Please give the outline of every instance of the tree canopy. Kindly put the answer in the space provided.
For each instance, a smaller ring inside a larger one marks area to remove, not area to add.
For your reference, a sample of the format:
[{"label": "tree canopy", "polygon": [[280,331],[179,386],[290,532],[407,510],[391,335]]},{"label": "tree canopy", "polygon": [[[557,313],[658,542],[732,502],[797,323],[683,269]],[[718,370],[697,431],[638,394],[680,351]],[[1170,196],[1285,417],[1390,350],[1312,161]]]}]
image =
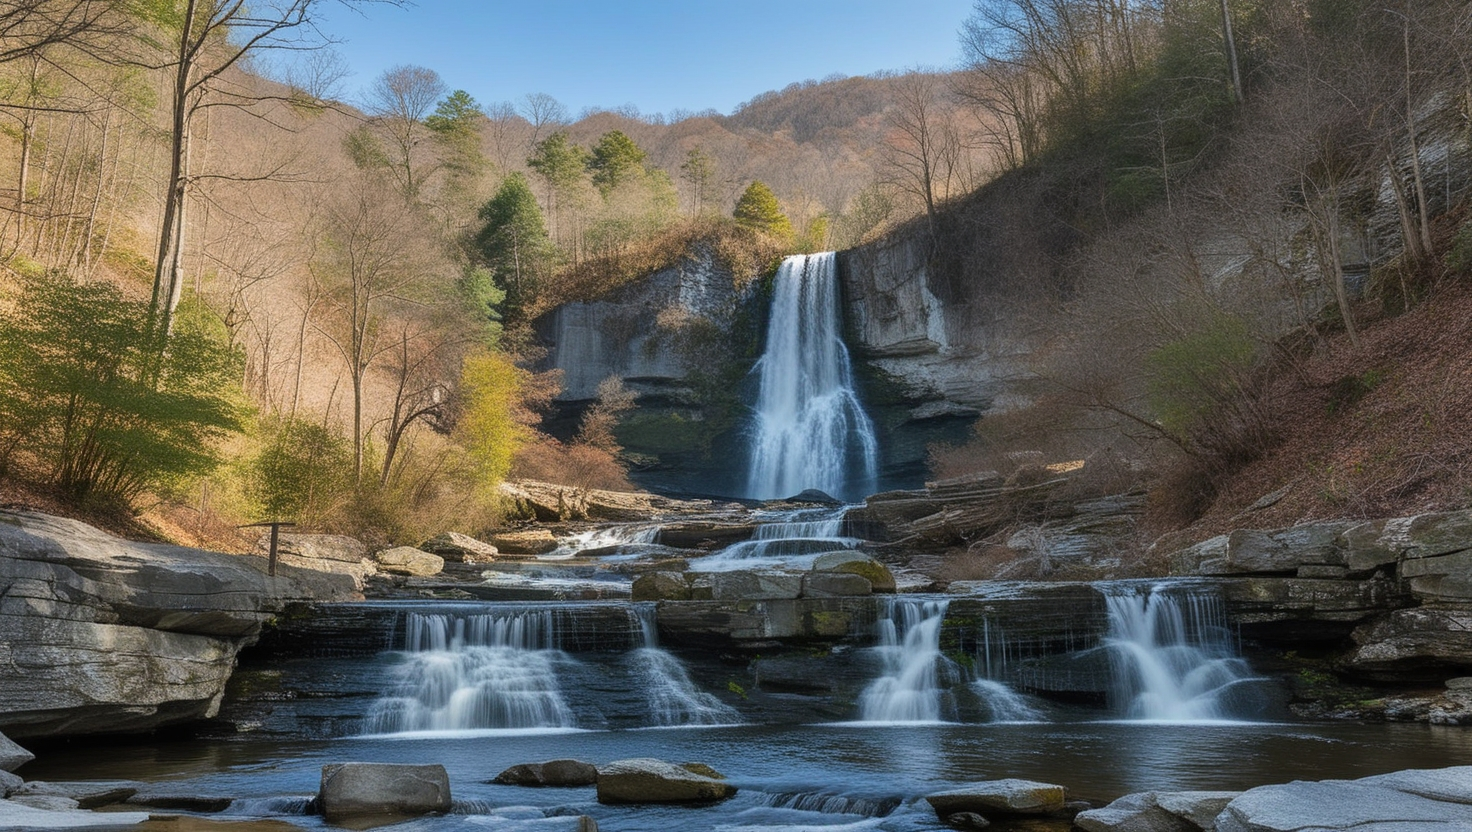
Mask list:
[{"label": "tree canopy", "polygon": [[775,195],[767,185],[760,181],[755,181],[750,184],[740,198],[734,210],[733,215],[737,222],[744,227],[781,236],[791,236],[793,230],[790,221],[783,212]]}]

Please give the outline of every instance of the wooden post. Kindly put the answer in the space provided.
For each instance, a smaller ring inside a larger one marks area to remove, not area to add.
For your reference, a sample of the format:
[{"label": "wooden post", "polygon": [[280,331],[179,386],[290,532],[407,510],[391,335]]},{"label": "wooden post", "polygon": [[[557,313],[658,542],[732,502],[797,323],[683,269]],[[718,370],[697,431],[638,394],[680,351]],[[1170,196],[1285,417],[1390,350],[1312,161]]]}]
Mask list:
[{"label": "wooden post", "polygon": [[238,528],[267,527],[271,529],[268,554],[268,576],[275,577],[278,559],[279,533],[281,527],[295,527],[296,523],[281,521],[267,521],[258,523],[243,525]]}]

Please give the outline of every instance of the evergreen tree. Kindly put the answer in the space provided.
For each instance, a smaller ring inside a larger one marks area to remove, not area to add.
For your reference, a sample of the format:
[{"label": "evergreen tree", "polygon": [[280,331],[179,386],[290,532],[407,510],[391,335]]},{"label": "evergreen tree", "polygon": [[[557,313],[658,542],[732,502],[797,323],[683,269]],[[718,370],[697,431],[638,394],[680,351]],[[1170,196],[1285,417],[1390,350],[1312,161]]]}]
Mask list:
[{"label": "evergreen tree", "polygon": [[558,131],[534,145],[532,156],[528,158],[527,164],[542,180],[547,192],[546,203],[548,212],[556,220],[559,204],[569,202],[584,173],[588,156],[587,151],[570,141],[566,132]]},{"label": "evergreen tree", "polygon": [[744,192],[736,205],[733,215],[740,226],[783,237],[791,237],[793,230],[790,221],[782,211],[777,199],[769,187],[759,181],[754,181]]},{"label": "evergreen tree", "polygon": [[476,248],[482,260],[491,270],[496,282],[505,293],[505,311],[510,316],[518,315],[535,296],[553,251],[540,208],[524,176],[518,172],[508,176],[497,192],[480,210],[481,229],[476,237]]},{"label": "evergreen tree", "polygon": [[593,183],[605,197],[619,185],[634,178],[643,172],[646,153],[622,131],[612,130],[602,135],[592,151],[588,164]]}]

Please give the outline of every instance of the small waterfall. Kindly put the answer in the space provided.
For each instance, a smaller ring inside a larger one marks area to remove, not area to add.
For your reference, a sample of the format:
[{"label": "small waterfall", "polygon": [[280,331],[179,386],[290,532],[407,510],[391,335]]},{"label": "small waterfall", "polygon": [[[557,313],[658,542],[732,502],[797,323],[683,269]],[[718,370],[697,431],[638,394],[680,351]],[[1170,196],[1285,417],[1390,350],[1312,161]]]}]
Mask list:
[{"label": "small waterfall", "polygon": [[375,703],[364,722],[368,734],[486,729],[573,728],[574,718],[562,697],[558,680],[558,665],[571,660],[555,648],[552,610],[525,610],[464,616],[413,612],[408,615],[403,661],[394,670],[394,692]]},{"label": "small waterfall", "polygon": [[844,500],[858,500],[872,490],[877,477],[877,442],[874,430],[854,391],[849,354],[842,340],[834,253],[790,256],[783,261],[776,276],[765,352],[757,364],[760,380],[746,496],[756,499],[780,499],[814,488]]},{"label": "small waterfall", "polygon": [[838,550],[857,548],[863,541],[857,538],[843,536],[844,518],[851,507],[844,506],[836,508],[806,509],[776,513],[776,520],[758,525],[751,539],[727,546],[714,554],[690,563],[694,571],[716,571],[770,567],[808,568],[817,555]]},{"label": "small waterfall", "polygon": [[631,657],[648,701],[652,724],[659,726],[704,725],[727,725],[742,722],[739,714],[714,696],[696,687],[678,658],[659,647],[654,615],[656,607],[652,604],[637,604],[633,609],[643,635],[643,645],[634,650]]},{"label": "small waterfall", "polygon": [[894,812],[903,802],[901,797],[876,798],[852,796],[816,791],[775,793],[763,796],[762,805],[772,808],[787,809],[825,814],[846,814],[872,818],[885,817]]},{"label": "small waterfall", "polygon": [[538,557],[538,560],[567,560],[589,550],[613,549],[612,557],[628,554],[639,554],[649,547],[654,545],[659,531],[659,525],[620,524],[612,526],[575,533],[559,540],[557,549]]},{"label": "small waterfall", "polygon": [[958,676],[956,665],[941,654],[939,643],[941,627],[948,601],[888,599],[885,613],[878,622],[879,644],[876,648],[883,664],[883,675],[868,686],[860,696],[861,720],[865,722],[937,722],[947,718],[954,719],[955,707],[947,688]]},{"label": "small waterfall", "polygon": [[1245,661],[1238,656],[1220,597],[1190,588],[1160,584],[1144,590],[1130,586],[1105,588],[1109,629],[1105,642],[1109,650],[1114,672],[1112,699],[1115,707],[1131,719],[1182,721],[1227,719],[1232,716],[1234,696],[1245,682],[1256,682]]},{"label": "small waterfall", "polygon": [[1029,703],[1027,699],[1005,683],[990,679],[980,678],[972,681],[970,685],[971,690],[984,704],[989,712],[990,722],[1034,722],[1043,718],[1043,714]]}]

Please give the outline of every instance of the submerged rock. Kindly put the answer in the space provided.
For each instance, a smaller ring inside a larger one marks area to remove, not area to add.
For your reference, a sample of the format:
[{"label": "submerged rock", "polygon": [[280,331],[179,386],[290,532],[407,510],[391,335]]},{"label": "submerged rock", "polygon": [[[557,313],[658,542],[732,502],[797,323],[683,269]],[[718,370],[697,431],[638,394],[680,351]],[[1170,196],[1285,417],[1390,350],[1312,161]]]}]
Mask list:
[{"label": "submerged rock", "polygon": [[328,822],[374,815],[417,815],[449,812],[452,804],[448,775],[443,765],[412,765],[377,763],[344,763],[323,765],[318,801]]},{"label": "submerged rock", "polygon": [[697,764],[677,765],[651,758],[636,758],[612,762],[598,768],[597,795],[599,803],[612,804],[676,803],[710,803],[724,800],[736,795],[737,789],[719,778],[718,774],[708,767],[701,766],[702,774],[692,770]]},{"label": "submerged rock", "polygon": [[957,813],[972,812],[985,816],[1046,814],[1063,810],[1066,800],[1066,790],[1061,786],[1014,778],[979,782],[933,794],[924,797],[942,821]]},{"label": "submerged rock", "polygon": [[594,785],[598,779],[598,769],[591,764],[571,759],[561,759],[540,763],[520,764],[510,767],[499,774],[492,782],[504,785],[560,787],[583,786]]},{"label": "submerged rock", "polygon": [[0,771],[11,772],[28,762],[35,759],[35,755],[0,733]]}]

